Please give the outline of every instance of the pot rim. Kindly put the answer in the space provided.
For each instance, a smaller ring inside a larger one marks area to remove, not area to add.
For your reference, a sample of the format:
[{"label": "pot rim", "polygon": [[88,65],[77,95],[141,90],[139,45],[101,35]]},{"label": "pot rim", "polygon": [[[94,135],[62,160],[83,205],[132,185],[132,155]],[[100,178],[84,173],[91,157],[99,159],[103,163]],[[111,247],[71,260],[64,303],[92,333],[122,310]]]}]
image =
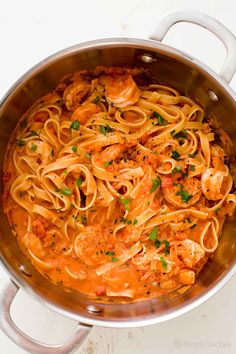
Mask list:
[{"label": "pot rim", "polygon": [[[199,60],[188,54],[180,50],[152,39],[126,38],[109,38],[93,40],[85,42],[68,47],[53,54],[42,60],[27,71],[13,84],[3,96],[0,101],[0,109],[4,106],[13,93],[18,91],[32,76],[54,62],[74,53],[85,51],[92,49],[101,49],[124,46],[127,47],[133,47],[140,49],[154,51],[158,50],[165,55],[166,53],[173,54],[184,62],[195,66],[197,70],[201,70],[205,75],[209,75],[216,80],[231,97],[236,101],[236,94],[222,77]],[[36,293],[28,284],[26,280],[13,272],[0,254],[0,261],[13,282],[33,298],[52,310],[62,315],[77,321],[91,325],[121,328],[137,327],[157,324],[180,316],[195,308],[207,300],[219,291],[232,277],[236,272],[236,265],[234,265],[213,285],[206,292],[177,309],[159,316],[158,315],[141,319],[124,319],[119,321],[115,320],[97,319],[95,313],[93,318],[76,314],[71,311],[61,308]],[[109,307],[109,304],[103,304],[103,306]]]}]

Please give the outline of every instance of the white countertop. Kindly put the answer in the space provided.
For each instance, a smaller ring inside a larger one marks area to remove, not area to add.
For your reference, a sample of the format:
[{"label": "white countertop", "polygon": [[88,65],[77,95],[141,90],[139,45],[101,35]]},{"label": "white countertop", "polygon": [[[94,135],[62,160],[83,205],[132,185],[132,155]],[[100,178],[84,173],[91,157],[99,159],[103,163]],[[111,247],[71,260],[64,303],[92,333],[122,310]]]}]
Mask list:
[{"label": "white countertop", "polygon": [[[69,0],[65,1],[57,0],[34,0],[2,0],[0,7],[0,22],[1,44],[0,67],[0,98],[9,87],[28,69],[42,59],[59,50],[83,41],[100,38],[125,36],[147,38],[163,15],[172,9],[195,9],[206,13],[216,18],[222,22],[236,35],[236,25],[235,16],[236,4],[234,0],[200,0],[196,1],[178,0],[107,0],[91,1]],[[78,351],[78,354],[150,354],[158,353],[167,354],[236,354],[236,291],[235,276],[228,284],[211,299],[191,312],[173,320],[154,326],[135,329],[114,329],[94,328]],[[50,343],[61,343],[73,330],[76,326],[75,322],[62,317],[41,306],[21,291],[17,296],[12,306],[12,316],[17,325],[29,335],[39,340]],[[222,44],[211,34],[195,26],[184,24],[177,24],[167,35],[165,42],[192,54],[218,72],[221,68],[225,54]],[[15,345],[0,331],[0,354],[22,354],[26,352]],[[0,266],[0,291],[9,279],[4,270]],[[236,78],[230,83],[236,91]]]}]

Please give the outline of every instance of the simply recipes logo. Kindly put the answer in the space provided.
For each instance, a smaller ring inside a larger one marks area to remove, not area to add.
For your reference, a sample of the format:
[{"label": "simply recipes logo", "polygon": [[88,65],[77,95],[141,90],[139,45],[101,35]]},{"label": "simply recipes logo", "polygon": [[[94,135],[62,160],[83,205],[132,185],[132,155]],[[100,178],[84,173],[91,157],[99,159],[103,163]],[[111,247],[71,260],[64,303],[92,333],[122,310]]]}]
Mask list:
[{"label": "simply recipes logo", "polygon": [[204,340],[193,341],[176,338],[173,342],[173,345],[176,350],[181,352],[182,350],[186,351],[191,349],[191,351],[196,350],[207,349],[209,349],[212,353],[215,348],[216,352],[220,352],[221,354],[226,353],[231,349],[231,343],[229,342],[220,341]]}]

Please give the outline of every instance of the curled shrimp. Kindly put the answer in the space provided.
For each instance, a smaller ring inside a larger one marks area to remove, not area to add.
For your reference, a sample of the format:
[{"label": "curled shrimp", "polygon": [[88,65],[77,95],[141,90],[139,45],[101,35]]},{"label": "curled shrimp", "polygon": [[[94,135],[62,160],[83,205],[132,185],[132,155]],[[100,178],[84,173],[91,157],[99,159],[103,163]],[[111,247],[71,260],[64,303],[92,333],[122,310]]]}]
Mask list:
[{"label": "curled shrimp", "polygon": [[86,103],[80,106],[76,109],[75,110],[72,115],[71,118],[74,122],[74,120],[78,120],[81,124],[85,124],[89,118],[96,114],[100,112],[100,110],[99,106],[93,103],[90,103],[86,102]]},{"label": "curled shrimp", "polygon": [[179,274],[178,277],[179,280],[181,284],[186,285],[190,285],[194,284],[195,280],[195,272],[191,270],[187,269],[181,269]]},{"label": "curled shrimp", "polygon": [[211,147],[211,156],[212,164],[213,168],[215,168],[219,170],[225,170],[224,159],[226,155],[224,151],[219,145],[215,144]]},{"label": "curled shrimp", "polygon": [[89,82],[81,79],[80,81],[77,81],[67,87],[65,91],[64,90],[63,98],[66,106],[69,111],[76,109],[81,103],[82,99],[88,94],[90,89],[90,85]]},{"label": "curled shrimp", "polygon": [[201,179],[202,190],[205,196],[208,200],[212,200],[215,201],[221,199],[223,196],[222,189],[224,182],[226,176],[227,178],[228,174],[228,170],[226,166],[225,165],[225,170],[218,170],[214,168],[207,168],[203,173]]},{"label": "curled shrimp", "polygon": [[33,230],[36,235],[40,238],[44,238],[45,236],[45,228],[41,220],[39,219],[37,219],[33,221]]},{"label": "curled shrimp", "polygon": [[46,254],[45,250],[44,249],[41,241],[36,234],[29,232],[28,233],[28,249],[30,249],[30,251],[38,257],[40,258],[44,258]]},{"label": "curled shrimp", "polygon": [[123,108],[129,105],[132,105],[138,101],[140,94],[140,92],[136,84],[131,75],[126,73],[118,76],[116,76],[107,81],[105,88],[105,95],[108,102],[119,108]]},{"label": "curled shrimp", "polygon": [[124,145],[120,144],[116,144],[109,146],[103,150],[103,151],[100,156],[101,160],[104,161],[109,161],[114,160],[118,158],[119,158],[125,149]]},{"label": "curled shrimp", "polygon": [[177,254],[185,264],[187,267],[191,268],[197,264],[205,255],[205,251],[202,248],[198,243],[189,239],[185,239],[177,248]]}]

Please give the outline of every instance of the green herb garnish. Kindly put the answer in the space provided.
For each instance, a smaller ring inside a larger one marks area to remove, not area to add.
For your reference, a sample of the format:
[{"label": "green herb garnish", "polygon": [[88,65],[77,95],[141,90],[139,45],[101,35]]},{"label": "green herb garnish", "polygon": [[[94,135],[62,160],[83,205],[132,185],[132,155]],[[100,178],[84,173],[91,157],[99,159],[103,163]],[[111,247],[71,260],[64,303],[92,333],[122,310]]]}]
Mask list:
[{"label": "green herb garnish", "polygon": [[22,147],[27,143],[22,139],[18,139],[16,140],[17,146]]},{"label": "green herb garnish", "polygon": [[100,100],[99,96],[96,96],[94,100],[92,101],[96,104],[98,104],[98,103]]},{"label": "green herb garnish", "polygon": [[71,129],[78,131],[80,128],[80,122],[77,120],[75,120],[75,122],[74,120],[70,126],[70,130]]},{"label": "green herb garnish", "polygon": [[76,180],[76,185],[79,187],[82,183],[83,181],[81,177],[77,179]]},{"label": "green herb garnish", "polygon": [[177,151],[173,150],[175,151],[172,151],[172,153],[171,157],[176,160],[179,159],[180,155]]},{"label": "green herb garnish", "polygon": [[197,150],[192,154],[188,154],[189,157],[193,158],[198,154],[198,150]]},{"label": "green herb garnish", "polygon": [[105,168],[106,167],[112,164],[113,162],[113,160],[109,161],[106,161],[104,164]]},{"label": "green herb garnish", "polygon": [[103,135],[107,135],[106,134],[111,132],[114,130],[107,124],[105,125],[101,125],[100,127],[100,131]]},{"label": "green herb garnish", "polygon": [[27,119],[25,119],[21,121],[20,124],[20,128],[23,129],[27,126]]},{"label": "green herb garnish", "polygon": [[149,235],[149,239],[152,241],[155,241],[157,237],[158,231],[158,226],[155,226]]},{"label": "green herb garnish", "polygon": [[129,207],[128,206],[131,202],[131,200],[129,199],[121,198],[120,196],[120,200],[125,210],[129,211]]},{"label": "green herb garnish", "polygon": [[36,151],[38,147],[36,144],[32,144],[31,149],[32,152],[36,152]]},{"label": "green herb garnish", "polygon": [[167,122],[166,121],[158,112],[154,111],[152,114],[151,119],[156,118],[157,118],[157,124],[160,125],[165,125]]},{"label": "green herb garnish", "polygon": [[189,165],[189,171],[195,171],[195,166],[191,165],[190,167]]},{"label": "green herb garnish", "polygon": [[161,262],[164,269],[167,269],[168,264],[165,259],[165,258],[161,256],[160,259]]},{"label": "green herb garnish", "polygon": [[111,256],[115,255],[115,252],[113,251],[106,251],[106,253],[105,254],[109,256]]},{"label": "green herb garnish", "polygon": [[161,243],[165,244],[164,254],[167,255],[170,253],[170,247],[169,242],[165,239],[161,241],[163,242]]},{"label": "green herb garnish", "polygon": [[160,247],[161,243],[162,242],[158,239],[156,239],[154,243],[155,243],[155,247],[158,248]]},{"label": "green herb garnish", "polygon": [[84,226],[86,224],[87,220],[88,219],[84,216],[81,216],[81,222]]},{"label": "green herb garnish", "polygon": [[134,218],[133,225],[135,225],[139,222],[137,221],[139,220],[135,219]]},{"label": "green herb garnish", "polygon": [[64,188],[59,190],[61,193],[67,196],[71,195],[72,194],[72,190],[70,188],[66,187]]},{"label": "green herb garnish", "polygon": [[77,146],[75,145],[74,144],[71,148],[74,153],[78,152],[77,151]]},{"label": "green herb garnish", "polygon": [[111,260],[113,262],[118,262],[120,260],[118,258],[114,257],[112,257]]},{"label": "green herb garnish", "polygon": [[179,195],[181,199],[184,203],[188,203],[189,201],[193,196],[190,194],[185,190],[184,190],[182,185],[180,185],[180,189],[176,194],[178,197]]},{"label": "green herb garnish", "polygon": [[35,136],[39,136],[40,134],[33,130],[29,132],[31,133],[29,135],[30,137]]},{"label": "green herb garnish", "polygon": [[220,210],[219,206],[217,209],[216,207],[215,214],[218,214]]},{"label": "green herb garnish", "polygon": [[156,179],[152,179],[152,188],[150,189],[150,193],[155,192],[160,185],[161,187],[161,179],[158,175]]},{"label": "green herb garnish", "polygon": [[89,159],[91,159],[92,155],[90,153],[86,153],[85,156],[86,157]]}]

